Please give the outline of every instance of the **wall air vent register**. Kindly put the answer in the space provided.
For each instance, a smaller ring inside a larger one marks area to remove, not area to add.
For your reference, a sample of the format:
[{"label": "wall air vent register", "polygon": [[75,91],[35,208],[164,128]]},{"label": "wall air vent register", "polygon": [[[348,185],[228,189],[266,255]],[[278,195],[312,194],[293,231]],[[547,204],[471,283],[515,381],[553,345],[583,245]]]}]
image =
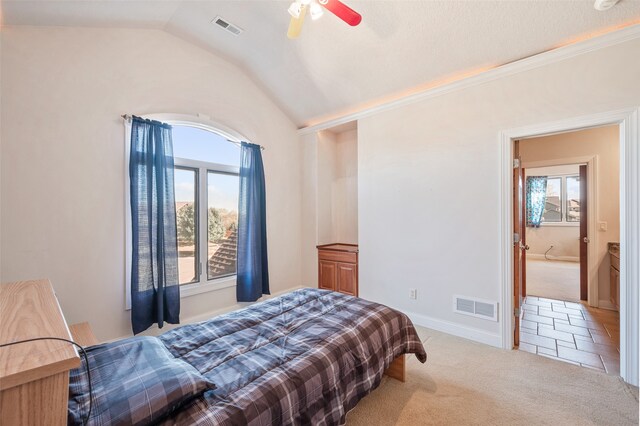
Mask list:
[{"label": "wall air vent register", "polygon": [[454,312],[494,321],[498,321],[497,314],[497,302],[488,301],[471,297],[461,296],[454,296],[453,303],[453,308]]}]

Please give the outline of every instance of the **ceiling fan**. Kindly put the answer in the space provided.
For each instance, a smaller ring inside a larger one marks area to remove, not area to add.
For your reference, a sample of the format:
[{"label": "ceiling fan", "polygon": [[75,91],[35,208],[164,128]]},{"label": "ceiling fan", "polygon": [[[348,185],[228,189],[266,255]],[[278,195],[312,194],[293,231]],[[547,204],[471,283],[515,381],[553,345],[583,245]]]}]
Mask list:
[{"label": "ceiling fan", "polygon": [[294,0],[288,10],[291,17],[290,23],[287,35],[289,39],[294,39],[298,37],[301,31],[307,9],[312,20],[316,20],[323,15],[323,7],[351,26],[356,26],[362,21],[362,16],[346,5],[339,0]]}]

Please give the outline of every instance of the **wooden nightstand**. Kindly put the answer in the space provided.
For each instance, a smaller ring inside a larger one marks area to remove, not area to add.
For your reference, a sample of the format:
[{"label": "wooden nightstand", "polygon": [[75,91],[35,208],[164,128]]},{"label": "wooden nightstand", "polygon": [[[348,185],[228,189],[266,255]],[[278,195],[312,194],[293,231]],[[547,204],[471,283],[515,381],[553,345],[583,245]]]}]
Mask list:
[{"label": "wooden nightstand", "polygon": [[319,263],[318,268],[319,277],[318,288],[331,290],[354,296],[358,296],[358,245],[337,243],[317,246]]}]

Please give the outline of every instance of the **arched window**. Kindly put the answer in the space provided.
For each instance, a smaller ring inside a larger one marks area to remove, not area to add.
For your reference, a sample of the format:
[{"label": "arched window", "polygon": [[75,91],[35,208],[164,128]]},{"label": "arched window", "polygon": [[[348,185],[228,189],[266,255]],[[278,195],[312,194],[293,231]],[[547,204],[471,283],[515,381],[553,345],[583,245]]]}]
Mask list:
[{"label": "arched window", "polygon": [[[175,170],[174,169],[179,259],[179,281],[182,297],[236,285],[236,256],[239,183],[240,140],[248,140],[237,132],[201,117],[176,114],[151,114],[143,117],[171,124]],[[131,238],[128,173],[127,167],[125,188],[126,222],[126,308],[130,310]],[[131,124],[125,120],[125,160],[128,165]]]}]

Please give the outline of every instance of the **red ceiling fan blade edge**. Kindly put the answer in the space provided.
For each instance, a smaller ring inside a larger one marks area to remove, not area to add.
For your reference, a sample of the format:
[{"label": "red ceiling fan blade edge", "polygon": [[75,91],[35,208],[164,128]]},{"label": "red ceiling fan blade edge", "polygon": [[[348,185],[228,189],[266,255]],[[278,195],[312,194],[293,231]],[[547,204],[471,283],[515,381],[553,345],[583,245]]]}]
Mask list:
[{"label": "red ceiling fan blade edge", "polygon": [[319,0],[320,4],[336,16],[348,24],[352,26],[356,26],[360,23],[362,19],[361,15],[339,0]]}]

